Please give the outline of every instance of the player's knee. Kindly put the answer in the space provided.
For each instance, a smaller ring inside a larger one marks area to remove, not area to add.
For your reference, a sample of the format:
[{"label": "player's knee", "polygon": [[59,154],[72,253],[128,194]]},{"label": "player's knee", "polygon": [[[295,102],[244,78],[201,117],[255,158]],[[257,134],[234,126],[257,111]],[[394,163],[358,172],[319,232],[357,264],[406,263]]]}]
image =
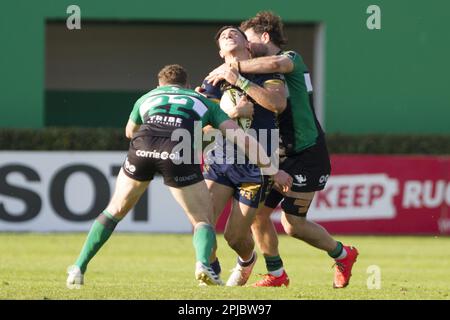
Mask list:
[{"label": "player's knee", "polygon": [[284,215],[283,214],[281,221],[281,223],[283,227],[286,234],[292,237],[295,236],[296,232],[295,227],[286,219]]},{"label": "player's knee", "polygon": [[225,238],[227,242],[229,247],[234,250],[236,251],[239,250],[240,246],[240,242],[237,239],[233,238]]},{"label": "player's knee", "polygon": [[287,235],[298,238],[302,238],[304,226],[306,223],[306,218],[302,217],[295,216],[284,213],[283,214],[281,218],[281,223]]},{"label": "player's knee", "polygon": [[283,222],[283,226],[285,233],[289,236],[294,237],[295,235],[295,229],[292,225],[288,224],[284,224]]},{"label": "player's knee", "polygon": [[224,238],[225,240],[231,248],[235,248],[233,247],[237,244],[238,240],[235,234],[226,230],[225,230],[224,234]]}]

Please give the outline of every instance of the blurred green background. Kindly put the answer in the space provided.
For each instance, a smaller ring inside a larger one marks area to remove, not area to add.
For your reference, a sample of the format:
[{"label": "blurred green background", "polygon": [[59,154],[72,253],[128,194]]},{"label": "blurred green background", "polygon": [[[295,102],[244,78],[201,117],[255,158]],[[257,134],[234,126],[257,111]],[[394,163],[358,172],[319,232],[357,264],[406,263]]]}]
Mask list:
[{"label": "blurred green background", "polygon": [[[2,3],[0,26],[0,89],[0,127],[41,128],[50,126],[123,127],[135,100],[143,93],[156,85],[156,73],[165,64],[180,63],[189,70],[192,86],[197,85],[210,70],[221,63],[213,39],[215,31],[223,24],[237,23],[254,15],[261,10],[273,10],[284,19],[290,42],[288,47],[300,51],[312,72],[316,96],[316,108],[327,132],[352,134],[375,133],[429,133],[450,134],[450,82],[447,77],[450,72],[450,44],[448,33],[450,2],[432,0],[427,2],[419,0],[389,0],[247,1],[190,1],[106,0],[86,1],[44,0],[37,2],[19,0]],[[77,4],[81,10],[81,30],[66,29],[67,6]],[[381,7],[381,30],[369,30],[365,24],[370,15],[365,11],[372,3]]]}]

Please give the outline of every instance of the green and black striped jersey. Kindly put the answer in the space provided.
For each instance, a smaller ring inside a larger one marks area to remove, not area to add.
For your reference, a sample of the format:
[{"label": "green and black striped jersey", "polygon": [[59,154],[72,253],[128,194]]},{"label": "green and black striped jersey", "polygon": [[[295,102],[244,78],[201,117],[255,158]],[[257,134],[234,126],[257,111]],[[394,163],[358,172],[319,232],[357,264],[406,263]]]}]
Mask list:
[{"label": "green and black striped jersey", "polygon": [[316,117],[313,104],[313,89],[309,72],[301,56],[297,53],[293,51],[281,51],[278,55],[285,55],[293,62],[294,66],[293,70],[289,73],[284,74],[286,82],[288,94],[287,105],[286,109],[277,117],[278,127],[280,131],[280,136],[281,154],[292,155],[300,152],[316,144],[319,139],[323,138],[323,131]]},{"label": "green and black striped jersey", "polygon": [[195,121],[201,121],[202,126],[211,125],[216,128],[223,122],[230,119],[221,109],[219,105],[211,101],[195,91],[171,85],[160,87],[149,92],[137,100],[130,115],[130,119],[135,123],[141,125],[141,130],[148,130],[152,132],[152,135],[161,136],[170,136],[175,129],[181,128],[186,129],[193,133]]}]

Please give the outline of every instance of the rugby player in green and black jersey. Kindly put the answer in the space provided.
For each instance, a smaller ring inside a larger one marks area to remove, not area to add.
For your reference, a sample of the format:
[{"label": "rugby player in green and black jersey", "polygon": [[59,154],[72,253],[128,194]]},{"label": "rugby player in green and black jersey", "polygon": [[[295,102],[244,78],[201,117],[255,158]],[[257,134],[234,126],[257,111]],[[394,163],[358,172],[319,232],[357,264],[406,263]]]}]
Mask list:
[{"label": "rugby player in green and black jersey", "polygon": [[280,160],[280,168],[292,175],[294,180],[290,193],[283,193],[273,189],[267,198],[264,207],[259,210],[252,229],[256,242],[264,255],[268,272],[263,279],[253,285],[258,286],[275,286],[288,285],[289,281],[279,254],[277,236],[270,215],[280,202],[283,211],[281,221],[286,233],[328,253],[335,261],[336,266],[333,284],[333,288],[342,288],[348,285],[351,275],[351,271],[358,255],[357,249],[352,246],[346,246],[332,238],[322,226],[306,219],[307,213],[316,191],[324,190],[331,168],[324,133],[316,117],[312,102],[312,86],[309,72],[300,55],[293,51],[282,51],[281,49],[287,42],[283,32],[283,26],[280,18],[271,12],[260,12],[254,17],[243,22],[240,27],[245,33],[250,43],[253,59],[222,65],[211,72],[206,79],[214,84],[222,80],[222,74],[229,68],[236,68],[243,73],[271,73],[278,72],[284,74],[288,91],[288,103],[286,109],[277,116],[278,125],[280,132],[280,155],[285,158]]}]

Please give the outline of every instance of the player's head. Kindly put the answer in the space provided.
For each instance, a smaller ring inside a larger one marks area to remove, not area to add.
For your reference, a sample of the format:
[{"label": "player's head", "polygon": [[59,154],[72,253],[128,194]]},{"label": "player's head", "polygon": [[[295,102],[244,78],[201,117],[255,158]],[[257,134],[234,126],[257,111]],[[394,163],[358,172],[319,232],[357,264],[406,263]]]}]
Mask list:
[{"label": "player's head", "polygon": [[280,48],[287,44],[287,39],[284,34],[283,29],[283,24],[280,17],[269,11],[260,11],[256,16],[241,23],[240,29],[245,32],[249,42],[251,51],[254,56],[264,56],[268,54],[268,48],[270,44]]},{"label": "player's head", "polygon": [[178,85],[182,87],[188,87],[188,76],[186,70],[181,66],[177,64],[173,64],[171,65],[167,65],[161,69],[158,74],[158,78],[159,86],[172,85]]},{"label": "player's head", "polygon": [[222,58],[228,55],[231,55],[241,50],[248,50],[248,43],[247,38],[244,32],[239,29],[238,27],[229,25],[230,26],[224,26],[218,30],[215,36],[216,43],[220,49],[219,53]]}]

